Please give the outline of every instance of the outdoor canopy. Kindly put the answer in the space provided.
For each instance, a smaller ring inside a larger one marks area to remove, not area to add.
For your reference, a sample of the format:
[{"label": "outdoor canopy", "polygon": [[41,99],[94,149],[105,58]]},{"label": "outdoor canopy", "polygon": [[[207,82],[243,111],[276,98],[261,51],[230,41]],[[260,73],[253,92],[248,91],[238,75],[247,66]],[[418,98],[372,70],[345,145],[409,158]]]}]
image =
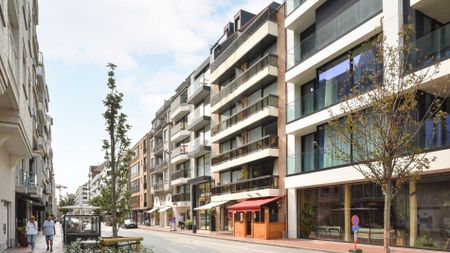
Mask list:
[{"label": "outdoor canopy", "polygon": [[159,207],[155,207],[150,210],[146,212],[148,213],[152,213],[159,209]]},{"label": "outdoor canopy", "polygon": [[219,206],[228,202],[229,201],[218,201],[214,202],[211,202],[205,205],[195,208],[193,209],[196,210],[206,210]]},{"label": "outdoor canopy", "polygon": [[254,199],[249,199],[233,205],[227,207],[228,211],[259,211],[261,207],[262,206],[277,200],[281,198],[281,196],[277,196],[275,197],[262,198]]},{"label": "outdoor canopy", "polygon": [[174,206],[163,206],[165,207],[161,207],[159,211],[159,213],[165,212],[169,209],[173,207]]}]

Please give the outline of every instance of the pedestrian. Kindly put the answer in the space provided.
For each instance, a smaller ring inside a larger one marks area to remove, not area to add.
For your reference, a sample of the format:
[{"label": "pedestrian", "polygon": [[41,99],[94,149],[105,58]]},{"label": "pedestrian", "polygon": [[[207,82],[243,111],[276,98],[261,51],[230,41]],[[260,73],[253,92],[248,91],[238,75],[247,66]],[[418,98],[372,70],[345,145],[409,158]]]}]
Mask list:
[{"label": "pedestrian", "polygon": [[47,247],[47,251],[53,252],[53,238],[56,233],[55,228],[55,224],[52,218],[52,215],[48,215],[47,219],[48,220],[44,221],[43,228],[43,234],[44,232]]},{"label": "pedestrian", "polygon": [[29,221],[27,223],[26,228],[28,244],[31,246],[31,252],[34,252],[35,247],[36,237],[38,233],[38,222],[36,221],[34,216],[31,216]]}]

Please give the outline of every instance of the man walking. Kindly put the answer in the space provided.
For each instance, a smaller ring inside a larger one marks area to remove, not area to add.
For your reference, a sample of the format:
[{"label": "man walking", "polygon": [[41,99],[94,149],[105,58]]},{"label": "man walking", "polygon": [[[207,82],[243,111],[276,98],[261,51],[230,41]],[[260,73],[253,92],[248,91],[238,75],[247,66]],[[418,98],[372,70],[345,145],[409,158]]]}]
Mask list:
[{"label": "man walking", "polygon": [[56,233],[55,228],[55,224],[53,220],[51,215],[48,215],[47,220],[45,220],[43,226],[43,230],[45,237],[47,248],[47,252],[50,248],[50,252],[53,252],[53,238]]}]

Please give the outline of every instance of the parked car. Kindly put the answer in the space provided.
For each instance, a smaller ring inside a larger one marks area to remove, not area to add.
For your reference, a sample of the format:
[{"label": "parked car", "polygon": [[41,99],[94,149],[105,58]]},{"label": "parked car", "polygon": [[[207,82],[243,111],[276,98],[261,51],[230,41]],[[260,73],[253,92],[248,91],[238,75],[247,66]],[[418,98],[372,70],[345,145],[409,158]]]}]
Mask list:
[{"label": "parked car", "polygon": [[136,228],[138,227],[136,222],[132,219],[127,219],[125,220],[124,221],[124,222],[122,226],[124,228]]}]

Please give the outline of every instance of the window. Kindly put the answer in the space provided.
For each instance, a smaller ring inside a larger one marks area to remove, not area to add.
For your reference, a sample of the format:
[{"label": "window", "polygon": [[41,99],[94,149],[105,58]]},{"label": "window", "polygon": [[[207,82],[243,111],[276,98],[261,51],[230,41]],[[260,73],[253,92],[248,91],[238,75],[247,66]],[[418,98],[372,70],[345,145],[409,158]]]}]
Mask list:
[{"label": "window", "polygon": [[140,190],[140,180],[138,179],[135,180],[130,183],[130,192],[132,193],[139,192]]},{"label": "window", "polygon": [[139,163],[137,163],[131,167],[130,175],[132,178],[138,176],[139,174]]}]

